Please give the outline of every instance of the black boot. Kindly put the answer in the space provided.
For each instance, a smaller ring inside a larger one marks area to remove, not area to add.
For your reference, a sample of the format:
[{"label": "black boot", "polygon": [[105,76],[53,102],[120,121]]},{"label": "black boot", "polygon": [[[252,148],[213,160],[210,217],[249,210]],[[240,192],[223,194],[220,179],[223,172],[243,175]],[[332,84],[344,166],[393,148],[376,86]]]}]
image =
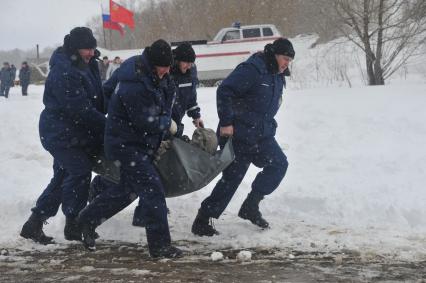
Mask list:
[{"label": "black boot", "polygon": [[66,240],[71,241],[82,241],[81,229],[77,222],[76,218],[66,217],[66,221],[64,229],[64,235]]},{"label": "black boot", "polygon": [[82,240],[85,247],[87,249],[90,251],[95,251],[96,249],[96,245],[95,241],[98,237],[97,238],[97,234],[95,231],[95,227],[92,225],[84,223],[85,224],[81,224]]},{"label": "black boot", "polygon": [[170,245],[159,249],[150,250],[150,256],[153,258],[179,258],[183,256],[182,253],[182,251],[180,249]]},{"label": "black boot", "polygon": [[239,211],[238,216],[243,219],[249,220],[250,221],[254,224],[264,229],[269,228],[269,224],[262,216],[262,215],[259,210],[259,205],[260,201],[264,198],[263,195],[256,193],[252,192],[250,193],[249,193],[246,199],[243,203]]},{"label": "black boot", "polygon": [[32,213],[28,220],[27,220],[23,226],[20,234],[23,238],[30,239],[36,242],[40,243],[44,245],[50,244],[54,244],[53,238],[45,235],[42,229],[45,219],[34,213]]},{"label": "black boot", "polygon": [[203,214],[203,213],[200,209],[193,223],[192,228],[192,233],[199,236],[210,236],[217,235],[220,233],[213,227],[212,223],[213,224],[209,217]]}]

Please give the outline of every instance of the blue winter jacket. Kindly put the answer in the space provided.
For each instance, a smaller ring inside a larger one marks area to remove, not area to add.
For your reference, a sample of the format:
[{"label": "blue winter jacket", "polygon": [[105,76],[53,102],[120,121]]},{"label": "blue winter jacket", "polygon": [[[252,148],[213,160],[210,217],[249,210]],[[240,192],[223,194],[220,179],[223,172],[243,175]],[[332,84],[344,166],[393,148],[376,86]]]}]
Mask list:
[{"label": "blue winter jacket", "polygon": [[217,93],[217,109],[219,117],[219,127],[233,125],[234,129],[234,134],[233,139],[237,142],[251,146],[259,143],[262,139],[275,136],[277,124],[274,118],[281,104],[283,89],[285,85],[285,79],[283,74],[275,74],[268,71],[263,53],[260,52],[253,55],[246,61],[237,66],[235,70],[226,78],[218,88]]},{"label": "blue winter jacket", "polygon": [[103,97],[100,78],[97,64],[94,58],[88,64],[82,64],[80,60],[72,61],[71,56],[65,53],[64,49],[60,47],[55,51],[50,60],[50,71],[47,79],[45,85],[43,100],[45,107],[40,116],[39,127],[39,131],[42,144],[47,150],[53,150],[57,148],[65,148],[78,147],[90,150],[95,150],[103,145],[103,135],[105,124],[105,116],[103,110]]},{"label": "blue winter jacket", "polygon": [[[111,97],[115,90],[118,84],[118,72],[117,72],[113,72],[110,78],[104,82],[102,86],[103,90],[104,96],[105,111],[109,110],[108,109],[109,102],[111,98]],[[117,71],[120,69],[118,67]]]},{"label": "blue winter jacket", "polygon": [[0,71],[0,79],[1,83],[8,86],[11,85],[14,80],[14,78],[13,73],[11,68],[8,68],[2,67]]},{"label": "blue winter jacket", "polygon": [[163,138],[170,128],[171,120],[171,110],[175,96],[175,88],[172,79],[167,75],[160,80],[153,74],[153,69],[148,60],[145,51],[142,55],[132,57],[126,60],[117,71],[118,85],[110,100],[105,133],[105,153],[109,159],[128,163],[133,161],[135,157],[140,154],[151,156],[156,152]]},{"label": "blue winter jacket", "polygon": [[31,72],[29,67],[23,67],[20,69],[19,76],[20,84],[23,85],[27,85],[31,82],[30,81]]},{"label": "blue winter jacket", "polygon": [[198,83],[197,72],[196,67],[194,66],[184,74],[182,74],[178,67],[174,66],[172,70],[171,75],[174,81],[176,88],[176,99],[172,111],[172,119],[177,123],[178,127],[178,131],[177,136],[181,136],[183,132],[184,125],[182,124],[182,120],[185,114],[194,119],[200,118],[200,109],[197,103],[197,92],[196,88]]}]

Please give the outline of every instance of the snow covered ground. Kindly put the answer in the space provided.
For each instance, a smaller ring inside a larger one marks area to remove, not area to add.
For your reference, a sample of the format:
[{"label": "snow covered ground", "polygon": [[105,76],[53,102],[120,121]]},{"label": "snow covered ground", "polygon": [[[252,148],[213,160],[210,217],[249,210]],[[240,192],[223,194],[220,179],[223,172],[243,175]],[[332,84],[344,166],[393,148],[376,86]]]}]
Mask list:
[{"label": "snow covered ground", "polygon": [[[352,250],[365,254],[378,254],[411,261],[426,260],[426,80],[425,55],[414,58],[390,79],[387,86],[368,87],[363,85],[359,53],[348,45],[331,42],[313,49],[308,48],[316,39],[312,36],[299,36],[293,40],[297,52],[282,106],[277,117],[278,124],[277,139],[285,152],[290,164],[286,177],[277,190],[261,203],[261,211],[273,229],[263,231],[237,217],[237,213],[259,169],[251,167],[242,184],[225,212],[215,224],[221,235],[210,238],[195,237],[189,230],[201,202],[211,191],[217,180],[198,192],[167,200],[171,213],[169,220],[173,240],[183,244],[183,249],[190,253],[196,250],[248,249],[252,248],[306,251],[310,253]],[[0,98],[0,248],[43,251],[68,248],[69,243],[63,239],[64,216],[61,211],[45,227],[46,233],[55,237],[57,245],[41,246],[19,237],[19,232],[37,198],[48,183],[52,174],[52,158],[41,146],[38,134],[38,119],[42,108],[43,86],[30,85],[28,97],[21,97],[19,87],[12,88],[9,99]],[[134,204],[98,228],[101,239],[146,244],[145,230],[131,226]],[[198,92],[202,115],[207,127],[215,129],[217,124],[215,88],[201,88]],[[190,119],[185,120],[187,134],[193,129]]]},{"label": "snow covered ground", "polygon": [[[426,122],[426,84],[422,82],[408,82],[375,87],[291,89],[291,80],[289,89],[285,94],[283,105],[277,117],[279,125],[277,139],[287,155],[290,165],[287,175],[277,190],[261,203],[261,210],[273,229],[261,231],[247,221],[242,220],[236,215],[241,204],[250,189],[250,184],[259,170],[252,166],[241,186],[223,215],[215,224],[221,235],[210,238],[199,238],[191,234],[190,227],[202,200],[211,192],[216,180],[199,192],[177,198],[168,199],[172,240],[195,241],[211,251],[227,248],[290,248],[309,251],[331,251],[351,249],[367,253],[387,254],[404,259],[417,260],[426,258]],[[20,238],[19,232],[38,196],[50,180],[52,160],[50,155],[41,148],[38,135],[38,120],[42,105],[43,86],[30,85],[29,97],[21,97],[19,88],[12,88],[9,100],[0,97],[1,130],[0,128],[0,247],[43,250],[60,248],[67,244],[63,237],[64,216],[61,212],[46,225],[46,233],[55,237],[59,245],[44,247]],[[127,241],[146,244],[145,230],[131,226],[134,204],[98,228],[102,239]],[[199,102],[206,125],[215,129],[217,121],[215,102],[215,88],[199,88]],[[186,130],[193,129],[190,120],[185,120]]]}]

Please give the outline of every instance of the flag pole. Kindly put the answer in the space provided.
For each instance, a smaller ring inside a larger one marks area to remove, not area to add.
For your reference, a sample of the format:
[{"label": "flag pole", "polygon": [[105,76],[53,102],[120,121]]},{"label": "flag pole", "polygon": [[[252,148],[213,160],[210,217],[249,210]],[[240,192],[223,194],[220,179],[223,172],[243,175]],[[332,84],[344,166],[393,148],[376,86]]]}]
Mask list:
[{"label": "flag pole", "polygon": [[[111,29],[109,29],[109,38],[110,46],[110,50],[112,50],[112,42],[111,33]],[[111,17],[111,8],[112,2],[113,1],[109,0],[109,7],[108,5],[109,9],[109,13]]]},{"label": "flag pole", "polygon": [[103,13],[103,7],[101,2],[100,5],[101,9],[102,25],[103,34],[104,44],[105,48],[107,49],[106,39],[105,32],[104,24]]},{"label": "flag pole", "polygon": [[109,32],[109,36],[110,46],[110,50],[112,50],[112,33],[110,29]]}]

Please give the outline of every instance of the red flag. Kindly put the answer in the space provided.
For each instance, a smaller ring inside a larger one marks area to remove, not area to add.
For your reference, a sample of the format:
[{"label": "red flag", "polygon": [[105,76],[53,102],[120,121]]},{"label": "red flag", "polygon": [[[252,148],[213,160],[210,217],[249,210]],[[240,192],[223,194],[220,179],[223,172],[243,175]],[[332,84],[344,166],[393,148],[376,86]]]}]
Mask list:
[{"label": "red flag", "polygon": [[114,22],[122,23],[128,26],[130,27],[128,28],[134,29],[135,23],[134,24],[133,12],[127,9],[111,0],[110,1],[110,11],[111,21]]},{"label": "red flag", "polygon": [[124,36],[124,31],[120,24],[115,22],[112,22],[110,18],[110,15],[103,14],[102,16],[103,20],[103,28],[108,29],[116,30],[120,32],[121,36]]}]

